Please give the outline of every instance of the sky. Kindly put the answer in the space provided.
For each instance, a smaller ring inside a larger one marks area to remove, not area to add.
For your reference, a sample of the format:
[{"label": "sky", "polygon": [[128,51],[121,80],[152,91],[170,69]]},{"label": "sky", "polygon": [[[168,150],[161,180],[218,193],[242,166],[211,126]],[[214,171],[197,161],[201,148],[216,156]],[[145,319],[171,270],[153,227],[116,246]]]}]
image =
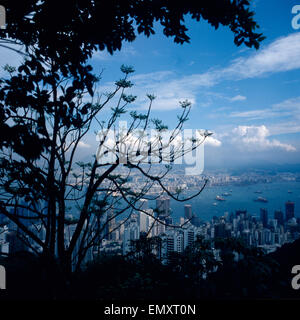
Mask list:
[{"label": "sky", "polygon": [[[153,116],[160,118],[171,128],[176,125],[176,115],[181,112],[179,101],[187,99],[192,102],[192,110],[185,128],[194,129],[206,129],[215,133],[205,142],[205,167],[225,167],[231,166],[271,164],[300,164],[300,29],[293,29],[292,20],[296,15],[291,13],[294,5],[300,4],[300,0],[254,0],[252,5],[256,13],[255,19],[260,26],[260,30],[266,37],[259,50],[250,49],[243,45],[239,47],[234,45],[232,32],[227,28],[221,27],[216,31],[204,21],[200,22],[192,21],[187,15],[186,24],[191,40],[189,44],[180,45],[173,42],[172,38],[165,37],[160,26],[155,26],[156,34],[150,38],[140,35],[133,43],[125,43],[121,51],[111,55],[105,52],[97,52],[90,61],[96,73],[103,71],[98,91],[112,89],[114,81],[121,77],[120,66],[124,64],[134,66],[135,72],[131,77],[134,86],[127,92],[139,96],[132,108],[140,111],[145,110],[147,103],[146,94],[150,93],[156,96],[153,106]],[[85,153],[94,153],[96,140],[93,134],[80,144]],[[0,65],[17,58],[0,48]]]},{"label": "sky", "polygon": [[193,22],[187,16],[186,21],[191,40],[190,44],[179,45],[163,35],[160,27],[156,25],[156,35],[150,38],[139,36],[133,43],[125,44],[122,50],[113,56],[102,52],[95,55],[92,62],[95,69],[103,70],[103,85],[110,85],[112,80],[120,78],[119,68],[121,64],[133,65],[136,71],[131,79],[135,85],[131,90],[138,98],[135,109],[144,109],[146,105],[145,93],[154,93],[156,97],[153,107],[155,114],[171,127],[176,124],[176,116],[180,111],[179,101],[186,99],[192,101],[192,110],[185,128],[200,129],[207,129],[215,133],[205,145],[205,163],[220,166],[243,164],[252,165],[266,163],[283,164],[300,163],[300,30],[293,30],[291,21],[295,16],[291,11],[298,1],[286,0],[259,0],[252,3],[256,14],[255,18],[260,26],[260,30],[266,37],[258,51],[243,46],[235,47],[233,40],[233,35],[229,29],[222,27],[216,31],[205,22]]}]

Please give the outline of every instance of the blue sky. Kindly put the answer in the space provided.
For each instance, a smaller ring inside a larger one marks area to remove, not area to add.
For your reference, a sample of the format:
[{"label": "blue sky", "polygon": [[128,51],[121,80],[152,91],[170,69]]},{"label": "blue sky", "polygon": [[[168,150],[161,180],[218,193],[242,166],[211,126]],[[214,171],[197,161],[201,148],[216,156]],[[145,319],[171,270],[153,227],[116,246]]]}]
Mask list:
[{"label": "blue sky", "polygon": [[[300,29],[294,30],[290,22],[294,16],[291,11],[294,5],[300,4],[300,0],[254,0],[252,4],[256,13],[255,17],[266,37],[258,51],[243,46],[235,47],[232,34],[228,28],[220,28],[216,31],[204,21],[197,23],[186,17],[186,23],[192,43],[181,45],[175,44],[172,39],[164,36],[159,25],[155,26],[156,34],[149,38],[140,35],[133,43],[125,43],[121,51],[112,56],[105,52],[97,52],[91,61],[96,72],[103,70],[102,80],[98,91],[111,89],[114,81],[122,76],[119,69],[122,64],[133,65],[136,71],[131,78],[135,85],[130,91],[139,97],[133,108],[140,110],[145,109],[146,103],[145,94],[150,93],[157,95],[153,107],[154,112],[153,116],[161,118],[171,129],[176,123],[176,114],[180,113],[179,101],[187,99],[194,103],[186,128],[199,129],[207,129],[215,133],[205,144],[205,162],[221,168],[230,165],[247,165],[267,163],[281,164],[292,163],[300,163]],[[92,135],[82,145],[87,153],[94,153],[95,139]],[[1,65],[13,60],[13,55],[1,49],[0,60]]]},{"label": "blue sky", "polygon": [[120,77],[119,66],[122,64],[133,65],[136,71],[132,78],[135,85],[130,91],[139,97],[135,106],[136,110],[145,108],[145,93],[154,93],[157,97],[154,104],[155,116],[159,117],[171,127],[175,125],[176,113],[180,113],[179,100],[189,99],[194,105],[186,128],[205,128],[214,132],[213,138],[205,144],[206,162],[219,166],[238,163],[300,163],[300,89],[300,31],[292,28],[291,21],[294,16],[291,11],[298,1],[286,0],[258,0],[253,2],[256,18],[266,38],[259,50],[249,49],[244,46],[236,47],[233,42],[233,34],[226,28],[221,28],[216,31],[204,22],[197,23],[186,17],[191,43],[182,45],[174,44],[171,38],[164,37],[160,27],[156,26],[156,35],[149,38],[140,35],[134,43],[126,43],[121,51],[111,56],[105,52],[97,53],[91,61],[96,71],[104,70],[102,84],[105,88],[110,86],[112,81]]}]

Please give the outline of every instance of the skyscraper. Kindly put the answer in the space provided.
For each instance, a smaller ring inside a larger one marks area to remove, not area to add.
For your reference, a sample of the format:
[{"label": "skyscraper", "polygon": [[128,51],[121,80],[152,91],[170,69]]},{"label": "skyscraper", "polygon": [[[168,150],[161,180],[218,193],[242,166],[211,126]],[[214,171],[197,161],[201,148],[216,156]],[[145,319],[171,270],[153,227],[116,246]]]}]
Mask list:
[{"label": "skyscraper", "polygon": [[148,200],[144,199],[139,200],[136,204],[136,208],[140,210],[145,211],[148,209]]},{"label": "skyscraper", "polygon": [[156,200],[156,208],[158,211],[158,215],[160,218],[164,218],[170,215],[170,198],[166,197],[163,197]]},{"label": "skyscraper", "polygon": [[225,223],[218,223],[220,224],[216,224],[215,227],[215,237],[218,238],[224,238],[226,236],[225,233]]},{"label": "skyscraper", "polygon": [[106,230],[106,239],[109,240],[115,240],[116,222],[114,211],[114,209],[112,208],[110,209],[109,210],[107,215]]},{"label": "skyscraper", "polygon": [[153,218],[150,216],[153,216],[153,210],[151,209],[146,209],[145,212],[139,212],[138,218],[139,228],[140,228],[140,232],[145,232],[147,233],[151,227],[153,222]]},{"label": "skyscraper", "polygon": [[280,210],[276,210],[274,213],[274,219],[276,219],[279,225],[283,225],[284,223],[284,215],[282,211]]},{"label": "skyscraper", "polygon": [[140,235],[140,231],[139,226],[136,219],[132,219],[125,227],[123,235],[123,242],[122,246],[123,253],[124,255],[128,253],[131,249],[131,241],[139,239]]},{"label": "skyscraper", "polygon": [[184,206],[184,216],[185,218],[190,220],[190,218],[191,220],[193,216],[192,213],[192,206],[188,204],[187,204],[185,205]]},{"label": "skyscraper", "polygon": [[268,226],[268,213],[267,209],[263,208],[261,208],[260,211],[260,220],[262,221],[264,229],[265,228]]},{"label": "skyscraper", "polygon": [[173,223],[173,218],[171,217],[166,217],[165,219],[165,223],[169,225],[170,227]]},{"label": "skyscraper", "polygon": [[294,217],[294,213],[295,203],[290,201],[288,201],[285,203],[285,207],[286,221],[287,221]]},{"label": "skyscraper", "polygon": [[199,227],[200,227],[201,223],[201,221],[200,217],[199,217],[195,215],[194,214],[191,220],[191,222],[194,226]]},{"label": "skyscraper", "polygon": [[245,218],[247,215],[247,210],[236,210],[236,217],[240,216],[241,218]]}]

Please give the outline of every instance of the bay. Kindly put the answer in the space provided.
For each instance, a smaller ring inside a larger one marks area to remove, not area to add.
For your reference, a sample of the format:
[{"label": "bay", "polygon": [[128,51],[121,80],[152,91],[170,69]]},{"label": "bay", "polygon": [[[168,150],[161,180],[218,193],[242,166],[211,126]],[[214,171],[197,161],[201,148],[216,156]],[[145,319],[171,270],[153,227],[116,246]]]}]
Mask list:
[{"label": "bay", "polygon": [[[178,222],[180,218],[184,216],[184,205],[188,204],[192,205],[192,211],[204,221],[210,221],[213,216],[222,216],[226,212],[234,212],[237,210],[245,210],[252,215],[260,217],[260,208],[266,208],[269,214],[269,218],[273,218],[274,212],[276,210],[281,210],[285,212],[285,201],[291,201],[295,202],[295,216],[300,218],[300,182],[294,181],[289,181],[287,182],[259,183],[258,184],[240,185],[210,186],[206,187],[198,197],[183,203],[171,200],[172,217],[174,222]],[[263,197],[269,201],[266,203],[252,201],[258,197]],[[196,191],[185,191],[185,196],[190,196]],[[226,200],[224,201],[220,201],[216,200],[217,194]],[[229,193],[231,195],[224,196],[225,193]]]}]

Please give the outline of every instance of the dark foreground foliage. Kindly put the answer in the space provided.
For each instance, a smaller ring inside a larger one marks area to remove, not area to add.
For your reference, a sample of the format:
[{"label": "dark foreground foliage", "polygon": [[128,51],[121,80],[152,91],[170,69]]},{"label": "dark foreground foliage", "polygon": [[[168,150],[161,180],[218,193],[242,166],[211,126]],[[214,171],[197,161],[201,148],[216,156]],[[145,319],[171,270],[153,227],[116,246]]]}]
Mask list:
[{"label": "dark foreground foliage", "polygon": [[[220,251],[221,263],[216,260],[211,260],[210,249],[206,242],[200,239],[181,255],[175,255],[168,265],[162,265],[160,261],[150,254],[143,255],[134,253],[126,257],[120,256],[104,256],[97,261],[87,266],[85,270],[75,273],[67,280],[56,263],[25,253],[19,253],[0,261],[7,268],[7,290],[1,290],[0,297],[5,300],[96,300],[105,302],[122,301],[178,301],[247,299],[291,299],[300,298],[299,291],[291,289],[291,269],[294,264],[299,264],[300,240],[284,246],[273,254],[265,255],[258,249],[245,247],[241,242],[229,239],[217,241],[215,245]],[[205,268],[200,268],[199,259],[207,261]],[[236,261],[234,253],[239,253],[240,259]],[[209,270],[213,270],[218,265],[217,271],[209,273]],[[208,271],[208,277],[203,277]]]}]

